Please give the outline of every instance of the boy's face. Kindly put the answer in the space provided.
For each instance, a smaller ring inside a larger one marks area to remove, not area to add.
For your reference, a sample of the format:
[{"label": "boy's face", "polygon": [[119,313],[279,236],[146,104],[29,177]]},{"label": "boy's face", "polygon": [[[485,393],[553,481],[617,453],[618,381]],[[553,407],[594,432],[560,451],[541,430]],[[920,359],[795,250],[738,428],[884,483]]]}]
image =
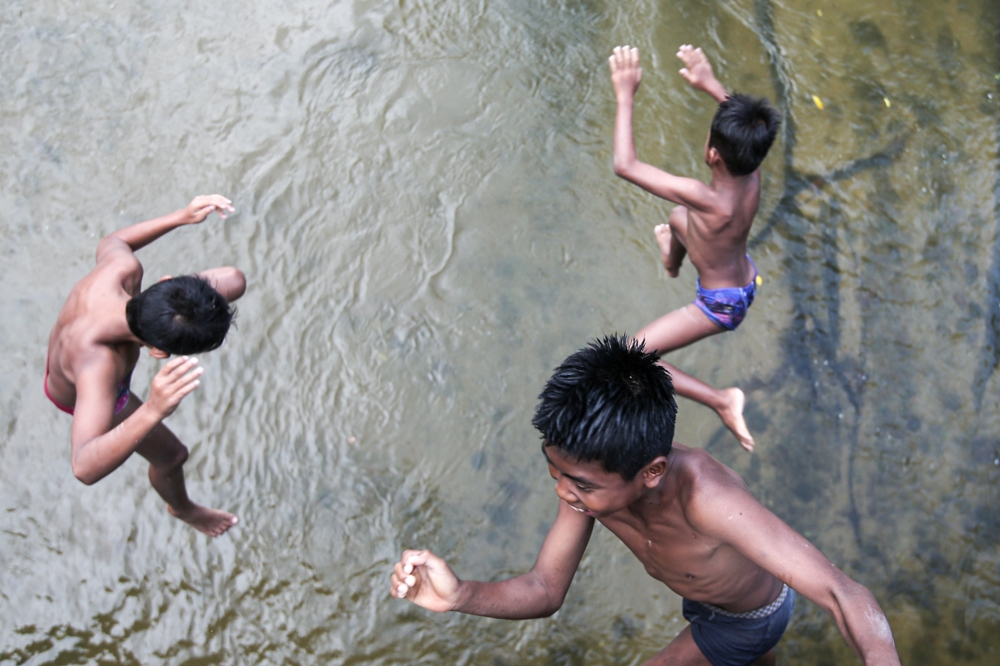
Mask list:
[{"label": "boy's face", "polygon": [[[548,463],[549,473],[556,482],[555,487],[556,494],[574,509],[589,516],[597,518],[622,510],[641,497],[647,486],[646,482],[648,466],[630,481],[626,481],[620,474],[607,472],[600,463],[595,461],[585,462],[570,457],[559,447],[543,444],[542,451]],[[654,465],[660,460],[666,463],[666,458],[658,458],[650,465]]]}]

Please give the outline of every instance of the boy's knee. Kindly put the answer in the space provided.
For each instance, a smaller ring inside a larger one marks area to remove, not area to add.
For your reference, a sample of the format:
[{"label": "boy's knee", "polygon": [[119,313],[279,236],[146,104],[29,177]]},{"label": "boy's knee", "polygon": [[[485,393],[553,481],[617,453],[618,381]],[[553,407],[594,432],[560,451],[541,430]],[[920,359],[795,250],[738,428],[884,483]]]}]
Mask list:
[{"label": "boy's knee", "polygon": [[160,469],[170,470],[178,468],[184,465],[189,457],[189,449],[184,445],[179,443],[174,446],[171,446],[169,451],[166,452],[156,460],[151,463],[152,467]]},{"label": "boy's knee", "polygon": [[247,283],[245,274],[240,269],[233,267],[224,267],[223,278],[228,288],[226,294],[227,300],[232,301],[238,299],[245,293]]}]

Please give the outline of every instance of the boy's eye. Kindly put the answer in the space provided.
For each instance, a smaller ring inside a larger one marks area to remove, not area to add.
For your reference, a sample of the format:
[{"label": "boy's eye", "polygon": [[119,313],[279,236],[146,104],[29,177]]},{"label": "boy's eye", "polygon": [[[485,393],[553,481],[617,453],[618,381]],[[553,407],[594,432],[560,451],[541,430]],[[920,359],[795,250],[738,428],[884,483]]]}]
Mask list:
[{"label": "boy's eye", "polygon": [[577,489],[581,491],[586,493],[591,491],[592,489],[591,487],[578,483],[574,485],[576,485]]}]

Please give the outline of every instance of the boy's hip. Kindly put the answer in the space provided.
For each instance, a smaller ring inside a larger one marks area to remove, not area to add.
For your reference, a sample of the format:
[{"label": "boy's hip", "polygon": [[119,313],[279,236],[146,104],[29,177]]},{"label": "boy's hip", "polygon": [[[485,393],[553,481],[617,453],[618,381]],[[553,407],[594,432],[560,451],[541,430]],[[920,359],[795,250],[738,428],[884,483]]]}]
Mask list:
[{"label": "boy's hip", "polygon": [[775,601],[759,609],[744,613],[734,614],[707,604],[683,599],[683,615],[691,624],[692,637],[706,658],[715,666],[743,666],[751,663],[769,651],[777,644],[788,625],[794,608],[795,592],[784,585],[781,592]]}]

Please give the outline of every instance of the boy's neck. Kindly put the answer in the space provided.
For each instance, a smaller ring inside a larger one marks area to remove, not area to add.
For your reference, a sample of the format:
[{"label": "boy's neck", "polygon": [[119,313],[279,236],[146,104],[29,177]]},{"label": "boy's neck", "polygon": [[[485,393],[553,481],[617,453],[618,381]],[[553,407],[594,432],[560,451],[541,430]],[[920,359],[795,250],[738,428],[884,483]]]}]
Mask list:
[{"label": "boy's neck", "polygon": [[679,487],[677,482],[675,466],[677,455],[673,449],[667,457],[668,467],[655,486],[651,487],[644,487],[640,495],[629,505],[628,510],[632,515],[645,523],[649,522],[648,518],[654,518],[659,515],[662,510],[672,504],[677,496]]}]

